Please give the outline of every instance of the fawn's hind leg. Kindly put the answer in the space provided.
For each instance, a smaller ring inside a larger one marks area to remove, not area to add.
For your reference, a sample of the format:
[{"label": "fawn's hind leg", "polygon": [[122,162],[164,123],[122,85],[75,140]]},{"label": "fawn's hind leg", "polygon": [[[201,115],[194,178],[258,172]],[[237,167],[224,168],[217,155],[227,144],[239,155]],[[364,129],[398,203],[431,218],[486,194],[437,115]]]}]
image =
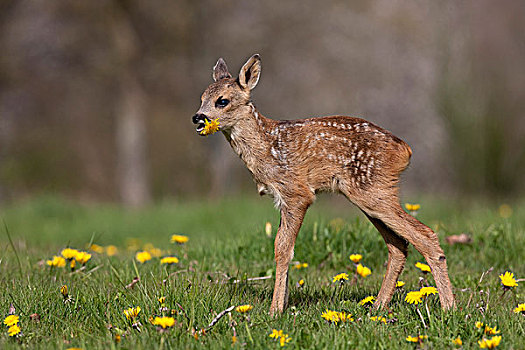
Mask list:
[{"label": "fawn's hind leg", "polygon": [[367,215],[368,218],[381,234],[388,248],[388,257],[387,268],[380,291],[374,304],[374,308],[379,308],[387,305],[390,301],[394,293],[397,280],[403,269],[405,264],[408,251],[408,242],[404,239],[400,237],[380,220]]},{"label": "fawn's hind leg", "polygon": [[406,258],[406,248],[402,241],[404,239],[414,246],[423,256],[431,268],[438,292],[442,308],[449,309],[455,306],[454,296],[452,292],[452,286],[449,279],[445,255],[440,245],[436,234],[428,227],[404,211],[400,205],[397,193],[396,182],[392,181],[388,186],[384,184],[367,191],[357,190],[345,183],[340,187],[341,191],[349,200],[360,208],[367,215],[382,234],[389,249],[389,261],[386,275],[375,305],[378,307],[384,305],[389,300],[395,286],[394,274],[399,271]]},{"label": "fawn's hind leg", "polygon": [[403,210],[397,200],[384,201],[376,207],[367,209],[367,214],[382,221],[389,228],[402,238],[406,239],[410,243],[422,254],[431,268],[432,274],[436,283],[442,308],[449,309],[455,306],[454,296],[452,292],[452,286],[450,282],[447,269],[446,258],[438,240],[437,236],[431,229]]}]

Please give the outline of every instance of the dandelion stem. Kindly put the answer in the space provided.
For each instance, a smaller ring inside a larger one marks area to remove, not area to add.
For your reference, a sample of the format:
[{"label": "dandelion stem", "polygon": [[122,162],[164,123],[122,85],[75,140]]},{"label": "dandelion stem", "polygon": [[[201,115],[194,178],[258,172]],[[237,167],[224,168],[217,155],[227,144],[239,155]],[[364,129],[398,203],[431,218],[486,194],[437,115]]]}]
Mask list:
[{"label": "dandelion stem", "polygon": [[254,342],[249,328],[247,322],[245,322],[245,326],[248,336],[249,339],[252,344]]},{"label": "dandelion stem", "polygon": [[335,287],[333,293],[331,297],[331,301],[333,302],[335,297],[335,295],[337,291],[337,287]]},{"label": "dandelion stem", "polygon": [[424,320],[423,316],[420,311],[419,308],[416,308],[416,310],[418,314],[419,315],[425,329],[426,327],[427,329],[427,327]]},{"label": "dandelion stem", "polygon": [[429,318],[429,327],[431,322],[431,317],[427,301],[425,298],[425,306],[428,318]]},{"label": "dandelion stem", "polygon": [[505,295],[507,291],[507,289],[503,289],[503,292],[501,296],[500,295],[500,299],[503,298],[504,294]]},{"label": "dandelion stem", "polygon": [[341,282],[339,288],[338,299],[341,300],[342,290],[343,292],[343,286],[344,282]]}]

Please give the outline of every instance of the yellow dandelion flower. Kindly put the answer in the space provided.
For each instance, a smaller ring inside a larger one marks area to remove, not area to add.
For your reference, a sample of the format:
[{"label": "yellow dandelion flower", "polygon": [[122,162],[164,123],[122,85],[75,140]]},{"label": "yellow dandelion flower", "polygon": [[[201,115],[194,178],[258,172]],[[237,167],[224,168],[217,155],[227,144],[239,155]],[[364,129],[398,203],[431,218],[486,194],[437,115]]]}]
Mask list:
[{"label": "yellow dandelion flower", "polygon": [[514,309],[513,310],[514,313],[525,313],[525,303],[521,303],[523,304],[520,304]]},{"label": "yellow dandelion flower", "polygon": [[496,327],[491,327],[487,325],[486,324],[484,331],[485,334],[488,335],[495,335],[500,333],[500,330],[497,329],[497,325]]},{"label": "yellow dandelion flower", "polygon": [[352,322],[353,320],[352,315],[344,312],[339,312],[326,309],[326,311],[322,313],[321,317],[330,322],[337,324],[340,322]]},{"label": "yellow dandelion flower", "polygon": [[396,284],[396,288],[400,288],[404,286],[405,284],[405,282],[401,281],[397,281]]},{"label": "yellow dandelion flower", "polygon": [[176,257],[169,256],[161,259],[160,262],[162,264],[169,264],[167,265],[175,264],[179,262],[179,259]]},{"label": "yellow dandelion flower", "polygon": [[350,260],[355,263],[359,263],[363,257],[361,254],[351,254],[349,257]]},{"label": "yellow dandelion flower", "polygon": [[154,325],[162,327],[163,329],[171,327],[175,324],[175,319],[172,317],[155,317],[152,323]]},{"label": "yellow dandelion flower", "polygon": [[406,336],[406,341],[409,342],[413,342],[415,343],[419,342],[419,337],[408,336],[407,338]]},{"label": "yellow dandelion flower", "polygon": [[344,312],[338,312],[338,319],[339,321],[344,323],[347,322],[351,322],[353,321],[352,314],[348,314],[343,311]]},{"label": "yellow dandelion flower", "polygon": [[120,343],[121,341],[122,336],[119,334],[115,334],[114,339],[115,343]]},{"label": "yellow dandelion flower", "polygon": [[356,268],[356,270],[359,275],[364,278],[370,275],[371,274],[371,270],[367,267],[363,266],[362,264],[358,264]]},{"label": "yellow dandelion flower", "polygon": [[434,287],[423,287],[420,289],[420,293],[424,296],[434,295],[438,293],[437,289]]},{"label": "yellow dandelion flower", "polygon": [[385,317],[379,316],[372,316],[369,318],[373,321],[381,322],[385,324],[387,323],[387,321]]},{"label": "yellow dandelion flower", "polygon": [[295,269],[299,269],[306,268],[308,267],[308,263],[296,263],[298,264],[294,264],[293,267]]},{"label": "yellow dandelion flower", "polygon": [[100,254],[104,253],[104,248],[102,246],[95,244],[91,244],[89,247],[90,250]]},{"label": "yellow dandelion flower", "polygon": [[83,265],[84,265],[90,260],[92,255],[86,252],[77,252],[76,256],[74,257],[76,261]]},{"label": "yellow dandelion flower", "polygon": [[247,304],[245,305],[241,305],[236,307],[235,310],[240,313],[246,313],[252,310],[254,306]]},{"label": "yellow dandelion flower", "polygon": [[205,125],[204,129],[199,133],[202,135],[203,135],[207,136],[216,132],[219,130],[219,120],[218,118],[209,122],[208,119],[203,120],[205,121]]},{"label": "yellow dandelion flower", "polygon": [[136,260],[140,262],[141,263],[143,263],[152,259],[151,255],[150,253],[146,251],[141,251],[143,252],[137,252],[135,256]]},{"label": "yellow dandelion flower", "polygon": [[368,296],[360,301],[359,304],[363,306],[368,305],[372,306],[375,299],[375,297],[373,296]]},{"label": "yellow dandelion flower", "polygon": [[76,266],[76,260],[73,259],[72,261],[71,259],[70,266],[71,269],[73,272]]},{"label": "yellow dandelion flower", "polygon": [[69,296],[68,295],[68,289],[67,285],[63,285],[60,289],[61,294],[65,297]]},{"label": "yellow dandelion flower", "polygon": [[59,256],[52,256],[54,257],[50,260],[48,260],[47,259],[46,264],[52,267],[63,267],[67,264],[66,263],[65,259]]},{"label": "yellow dandelion flower", "polygon": [[175,234],[171,236],[171,242],[174,243],[183,244],[189,241],[189,237],[183,235],[179,235]]},{"label": "yellow dandelion flower", "polygon": [[234,334],[234,336],[232,336],[232,346],[237,342],[237,338]]},{"label": "yellow dandelion flower", "polygon": [[405,207],[408,211],[414,212],[417,211],[421,208],[420,204],[414,204],[407,203],[406,202]]},{"label": "yellow dandelion flower", "polygon": [[458,337],[452,340],[453,345],[459,346],[463,346],[461,345],[463,344],[461,339],[458,335]]},{"label": "yellow dandelion flower", "polygon": [[288,334],[283,334],[285,333],[281,330],[272,329],[272,333],[269,334],[269,337],[279,341],[281,347],[282,347],[291,341],[291,336],[290,338]]},{"label": "yellow dandelion flower", "polygon": [[162,250],[158,248],[154,247],[154,245],[150,243],[144,244],[143,251],[146,251],[150,253],[152,257],[160,257],[162,254]]},{"label": "yellow dandelion flower", "polygon": [[287,342],[288,344],[291,340],[291,337],[288,336],[288,334],[284,334],[286,335],[281,336],[279,342],[281,347],[284,347]]},{"label": "yellow dandelion flower", "polygon": [[304,279],[300,279],[297,283],[298,287],[303,287],[305,283]]},{"label": "yellow dandelion flower", "polygon": [[166,300],[166,297],[161,297],[157,299],[160,304],[164,304]]},{"label": "yellow dandelion flower", "polygon": [[61,254],[64,258],[69,260],[75,258],[75,257],[79,251],[75,249],[70,248],[66,248],[61,251]]},{"label": "yellow dandelion flower", "polygon": [[485,323],[478,321],[475,323],[475,327],[479,329],[480,329],[485,326],[484,325],[484,324]]},{"label": "yellow dandelion flower", "polygon": [[16,324],[14,324],[8,328],[8,335],[11,337],[18,335],[21,331],[20,327]]},{"label": "yellow dandelion flower", "polygon": [[516,287],[518,284],[516,280],[514,278],[514,274],[508,271],[507,271],[503,274],[498,276],[500,277],[501,283],[504,287],[509,288]]},{"label": "yellow dandelion flower", "polygon": [[333,277],[333,283],[340,281],[342,283],[347,280],[348,280],[348,274],[346,273],[341,273]]},{"label": "yellow dandelion flower", "polygon": [[411,291],[406,295],[405,300],[407,303],[416,305],[422,302],[423,294],[419,291]]},{"label": "yellow dandelion flower", "polygon": [[431,271],[431,267],[430,269],[429,265],[423,263],[417,262],[415,265],[415,267],[419,269],[424,273],[432,272]]},{"label": "yellow dandelion flower", "polygon": [[478,341],[480,348],[493,349],[497,347],[500,343],[502,338],[501,336],[495,336],[490,339],[483,339],[480,341]]},{"label": "yellow dandelion flower", "polygon": [[10,315],[5,318],[3,323],[7,326],[9,327],[14,325],[18,324],[19,320],[19,316],[17,315]]},{"label": "yellow dandelion flower", "polygon": [[330,310],[326,309],[326,311],[321,314],[321,317],[330,322],[337,322],[338,318],[338,313],[335,311]]},{"label": "yellow dandelion flower", "polygon": [[428,338],[428,336],[424,335],[420,335],[416,337],[410,336],[409,335],[406,339],[407,342],[419,343],[422,343],[423,341],[424,340]]},{"label": "yellow dandelion flower", "polygon": [[118,253],[118,249],[117,247],[113,245],[108,245],[110,246],[105,247],[105,251],[106,255],[111,256],[113,256],[117,254]]},{"label": "yellow dandelion flower", "polygon": [[273,329],[271,334],[268,336],[275,339],[282,337],[280,336],[283,336],[283,331],[281,330],[277,331],[279,330]]},{"label": "yellow dandelion flower", "polygon": [[124,314],[128,320],[133,320],[137,317],[141,310],[140,306],[136,306],[138,307],[132,307],[123,311]]}]

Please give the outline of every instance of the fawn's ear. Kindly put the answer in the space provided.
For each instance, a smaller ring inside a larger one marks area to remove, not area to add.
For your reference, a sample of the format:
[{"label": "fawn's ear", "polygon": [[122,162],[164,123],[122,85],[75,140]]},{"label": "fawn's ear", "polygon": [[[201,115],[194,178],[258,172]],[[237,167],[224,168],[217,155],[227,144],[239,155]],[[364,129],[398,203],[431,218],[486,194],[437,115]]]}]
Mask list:
[{"label": "fawn's ear", "polygon": [[213,68],[213,78],[215,82],[225,78],[230,78],[232,77],[228,70],[228,68],[225,61],[221,58],[220,57],[216,64]]},{"label": "fawn's ear", "polygon": [[252,90],[257,84],[260,76],[261,70],[261,60],[259,55],[255,54],[244,64],[240,71],[238,80],[242,88]]}]

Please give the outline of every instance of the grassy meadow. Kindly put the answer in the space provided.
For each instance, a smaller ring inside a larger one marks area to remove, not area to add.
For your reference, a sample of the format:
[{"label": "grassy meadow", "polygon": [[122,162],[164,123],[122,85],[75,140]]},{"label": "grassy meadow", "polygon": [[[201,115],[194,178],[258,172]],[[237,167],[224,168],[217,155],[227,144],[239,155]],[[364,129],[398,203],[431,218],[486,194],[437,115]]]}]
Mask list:
[{"label": "grassy meadow", "polygon": [[[377,295],[385,269],[387,249],[380,235],[366,219],[349,204],[324,197],[310,209],[297,240],[290,276],[289,307],[281,317],[273,318],[268,315],[273,289],[273,240],[280,219],[270,200],[252,197],[208,201],[177,201],[160,203],[138,211],[129,211],[113,205],[77,204],[66,200],[48,197],[21,202],[0,208],[1,223],[0,234],[0,313],[2,321],[12,312],[19,316],[20,335],[9,337],[7,325],[1,324],[0,348],[85,349],[150,349],[237,348],[260,349],[285,348],[316,349],[454,349],[478,349],[483,338],[492,339],[476,321],[497,329],[497,335],[502,337],[497,349],[525,349],[525,313],[512,312],[518,305],[525,302],[524,286],[525,266],[525,202],[500,207],[502,203],[456,202],[424,198],[407,198],[422,205],[416,217],[437,231],[446,254],[458,308],[449,312],[441,312],[437,295],[430,295],[419,305],[407,304],[405,295],[435,281],[415,267],[415,262],[425,262],[411,246],[406,267],[400,278],[406,284],[397,290],[388,310],[375,310],[359,304],[363,298]],[[91,257],[84,266],[50,267],[46,262],[67,247],[90,252]],[[356,267],[348,258],[353,252],[363,255],[361,263],[373,272],[365,278],[355,275]],[[351,314],[352,321],[329,322],[321,316],[327,309]],[[519,286],[504,290],[498,277],[506,271],[513,272]],[[447,245],[445,237],[463,233],[471,235],[472,243]],[[175,323],[164,328],[150,323],[160,316],[173,317]],[[248,304],[254,307],[244,314],[233,309],[219,318],[221,311]],[[136,258],[137,251],[150,251],[152,259],[141,264]],[[172,234],[186,235],[189,239],[185,244],[170,243]],[[138,306],[142,310],[128,321],[123,310]],[[333,276],[347,272],[350,278],[343,284],[332,282]],[[176,256],[180,262],[173,264],[160,264],[164,256]],[[406,337],[423,335],[421,342],[407,342]],[[273,225],[269,237],[265,230],[267,221]],[[459,335],[463,346],[452,344]],[[274,329],[284,334],[270,337]],[[374,320],[370,316],[384,317],[384,321]],[[118,251],[106,250],[113,244]]]}]

